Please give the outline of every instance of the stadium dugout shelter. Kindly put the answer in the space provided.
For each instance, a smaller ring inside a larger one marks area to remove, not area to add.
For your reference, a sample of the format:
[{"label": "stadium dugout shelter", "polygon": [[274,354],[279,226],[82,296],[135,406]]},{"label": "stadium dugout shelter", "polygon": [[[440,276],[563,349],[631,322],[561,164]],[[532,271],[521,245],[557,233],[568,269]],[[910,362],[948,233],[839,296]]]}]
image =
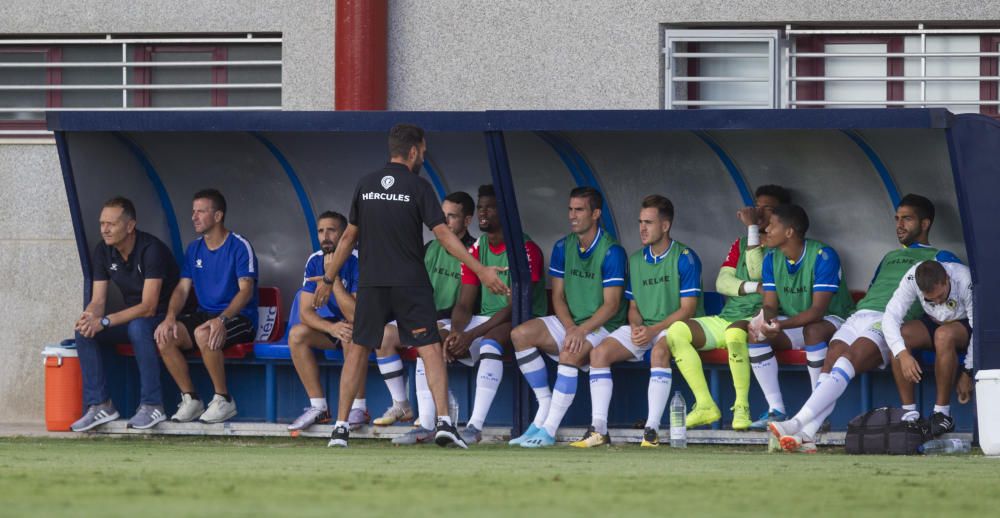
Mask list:
[{"label": "stadium dugout shelter", "polygon": [[[52,112],[47,123],[55,133],[84,281],[84,302],[91,296],[91,251],[99,237],[97,218],[103,201],[120,194],[136,201],[139,228],[161,237],[179,259],[195,235],[188,219],[193,192],[206,187],[220,188],[228,200],[227,226],[252,241],[260,261],[260,288],[269,288],[274,305],[263,309],[257,344],[230,353],[226,371],[241,414],[231,428],[279,430],[296,415],[307,400],[282,341],[307,257],[318,248],[315,216],[328,209],[347,214],[357,177],[380,167],[387,159],[387,130],[398,122],[412,122],[427,129],[428,150],[424,170],[440,198],[457,189],[475,194],[480,184],[496,185],[508,250],[522,250],[525,236],[532,236],[548,258],[554,242],[568,232],[565,209],[569,190],[582,184],[599,188],[607,200],[601,223],[630,252],[640,248],[636,220],[641,199],[652,192],[667,195],[677,207],[672,236],[693,248],[702,257],[704,290],[714,290],[714,279],[732,241],[746,232],[735,216],[737,208],[753,204],[753,189],[764,184],[786,185],[811,217],[809,236],[837,248],[850,289],[864,292],[882,255],[898,245],[893,218],[897,200],[911,191],[931,198],[938,208],[930,243],[952,251],[971,266],[976,287],[975,360],[978,369],[1000,369],[1000,240],[996,206],[1000,188],[1000,124],[985,115],[954,115],[941,109],[378,112]],[[625,437],[646,415],[647,362],[617,366],[610,422]],[[498,436],[521,430],[529,423],[533,403],[516,365],[508,361],[499,394],[486,423]],[[870,373],[854,381],[831,417],[834,430],[843,430],[851,417],[877,406],[900,404],[890,371]],[[116,407],[127,412],[138,403],[138,374],[125,346],[106,351]],[[782,386],[788,408],[798,409],[810,393],[802,353],[783,353]],[[725,355],[703,355],[715,398],[724,411],[722,428],[728,428],[733,395]],[[528,319],[531,283],[525,257],[511,256],[515,323]],[[450,368],[451,389],[460,402],[462,421],[468,416],[475,381],[472,369]],[[368,406],[376,415],[389,404],[389,396],[373,362],[367,381]],[[589,424],[589,394],[583,385],[564,423],[569,431]],[[332,352],[321,361],[328,397],[335,398],[341,356]],[[934,403],[933,370],[928,368],[917,399],[925,415]],[[959,432],[974,430],[973,405],[953,405]],[[165,403],[170,411],[180,396],[164,370]],[[212,393],[205,370],[193,368],[194,381],[201,393]],[[767,407],[755,382],[750,405],[755,416]],[[721,296],[707,293],[707,307],[721,307]],[[694,401],[680,375],[673,386]],[[208,433],[212,426],[190,425],[187,433]],[[715,436],[739,442],[745,440],[719,430]]]}]

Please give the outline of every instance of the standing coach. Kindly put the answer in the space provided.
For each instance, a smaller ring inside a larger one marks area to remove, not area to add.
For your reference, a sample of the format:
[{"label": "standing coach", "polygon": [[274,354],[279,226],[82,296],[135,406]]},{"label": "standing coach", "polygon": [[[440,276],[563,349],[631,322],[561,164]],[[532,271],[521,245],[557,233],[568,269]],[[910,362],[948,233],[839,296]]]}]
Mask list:
[{"label": "standing coach", "polygon": [[484,266],[470,255],[460,241],[447,227],[443,213],[430,184],[419,176],[426,148],[423,129],[409,124],[398,124],[389,131],[390,162],[382,169],[363,176],[359,181],[352,200],[348,226],[341,237],[332,261],[325,265],[325,274],[314,295],[314,307],[326,304],[338,272],[360,239],[359,262],[360,277],[358,287],[354,331],[354,343],[345,345],[345,359],[340,382],[338,417],[328,446],[346,447],[349,434],[347,418],[356,390],[365,374],[369,349],[378,348],[382,341],[385,323],[396,319],[401,344],[416,347],[425,365],[427,379],[437,411],[435,442],[440,446],[466,447],[449,417],[447,409],[447,374],[441,346],[432,288],[424,265],[421,223],[425,224],[448,252],[470,268],[490,290],[498,294],[509,294],[510,290],[497,275],[501,268]]}]

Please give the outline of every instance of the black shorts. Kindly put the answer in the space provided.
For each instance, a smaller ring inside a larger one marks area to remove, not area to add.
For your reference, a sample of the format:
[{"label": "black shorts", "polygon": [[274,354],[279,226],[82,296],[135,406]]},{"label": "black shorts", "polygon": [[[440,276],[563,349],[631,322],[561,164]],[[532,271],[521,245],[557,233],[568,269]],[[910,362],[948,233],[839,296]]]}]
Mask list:
[{"label": "black shorts", "polygon": [[380,347],[384,332],[384,325],[396,319],[401,345],[417,347],[440,342],[440,337],[437,326],[437,315],[433,298],[433,292],[431,286],[397,286],[393,287],[358,287],[353,339],[354,343],[373,349]]},{"label": "black shorts", "polygon": [[[929,334],[931,339],[931,343],[933,344],[934,336],[936,331],[942,324],[936,322],[925,313],[919,320],[922,324],[923,323]],[[956,321],[962,325],[966,330],[970,341],[972,336],[972,329],[967,318]],[[968,345],[968,341],[959,348],[965,349]]]},{"label": "black shorts", "polygon": [[[238,315],[227,320],[225,324],[226,336],[223,344],[223,348],[237,344],[253,342],[256,337],[256,330],[250,319],[243,315]],[[177,321],[185,326],[194,346],[195,329],[206,322],[214,318],[218,317],[220,313],[211,313],[199,311],[178,316]]]},{"label": "black shorts", "polygon": [[[325,332],[321,332],[321,334],[327,337],[334,345],[339,346],[341,345],[339,339],[330,334]],[[324,320],[331,323],[337,323],[342,321],[342,319],[335,317],[323,317],[323,321]]]}]

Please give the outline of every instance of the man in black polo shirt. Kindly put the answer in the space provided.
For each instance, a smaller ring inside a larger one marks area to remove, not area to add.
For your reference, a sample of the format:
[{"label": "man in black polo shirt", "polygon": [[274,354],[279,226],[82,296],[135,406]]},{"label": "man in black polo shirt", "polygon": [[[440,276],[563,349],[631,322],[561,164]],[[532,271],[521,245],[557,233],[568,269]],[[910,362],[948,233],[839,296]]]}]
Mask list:
[{"label": "man in black polo shirt", "polygon": [[[148,429],[166,419],[162,401],[159,360],[153,334],[154,330],[163,319],[170,296],[179,279],[178,266],[165,244],[155,237],[136,228],[136,215],[133,203],[126,198],[117,197],[105,202],[100,217],[101,241],[95,248],[93,256],[93,280],[91,300],[75,325],[77,347],[83,378],[84,402],[87,407],[85,414],[71,426],[72,430],[82,432],[118,418],[119,414],[108,395],[99,346],[132,343],[140,375],[140,406],[128,423],[129,428]],[[125,309],[111,314],[105,314],[109,279],[117,286],[123,297]]]},{"label": "man in black polo shirt", "polygon": [[435,442],[440,446],[466,447],[448,416],[447,375],[437,326],[433,292],[424,264],[421,224],[425,224],[448,252],[468,266],[483,282],[484,286],[499,294],[509,294],[509,289],[497,275],[501,268],[484,266],[472,257],[446,225],[444,216],[430,184],[418,176],[426,148],[423,129],[409,124],[398,124],[391,129],[389,136],[390,162],[381,170],[367,174],[360,179],[353,197],[348,226],[341,238],[332,261],[325,265],[325,274],[314,295],[314,307],[326,304],[337,273],[360,238],[360,276],[354,327],[354,344],[345,345],[345,360],[340,383],[338,417],[328,446],[346,447],[349,433],[347,418],[351,403],[367,368],[368,349],[377,348],[381,344],[386,322],[396,319],[401,344],[416,347],[423,362],[437,412]]}]

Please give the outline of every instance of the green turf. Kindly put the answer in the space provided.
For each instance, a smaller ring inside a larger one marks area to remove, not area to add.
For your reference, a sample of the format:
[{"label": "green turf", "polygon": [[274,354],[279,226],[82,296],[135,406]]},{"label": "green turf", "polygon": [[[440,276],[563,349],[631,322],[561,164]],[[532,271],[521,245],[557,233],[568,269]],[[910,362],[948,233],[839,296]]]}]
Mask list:
[{"label": "green turf", "polygon": [[502,446],[481,446],[468,451],[443,450],[433,446],[402,448],[356,440],[348,450],[325,449],[325,441],[310,439],[175,438],[159,437],[52,439],[23,438],[0,439],[0,516],[92,515],[169,516],[220,514],[435,516],[460,514],[470,517],[522,514],[554,516],[637,515],[850,516],[859,514],[901,516],[993,516],[1000,505],[1000,460],[975,455],[956,457],[849,457],[836,449],[813,455],[766,454],[761,448],[692,446],[686,450],[648,450],[627,446],[581,451],[563,447],[532,451]]}]

